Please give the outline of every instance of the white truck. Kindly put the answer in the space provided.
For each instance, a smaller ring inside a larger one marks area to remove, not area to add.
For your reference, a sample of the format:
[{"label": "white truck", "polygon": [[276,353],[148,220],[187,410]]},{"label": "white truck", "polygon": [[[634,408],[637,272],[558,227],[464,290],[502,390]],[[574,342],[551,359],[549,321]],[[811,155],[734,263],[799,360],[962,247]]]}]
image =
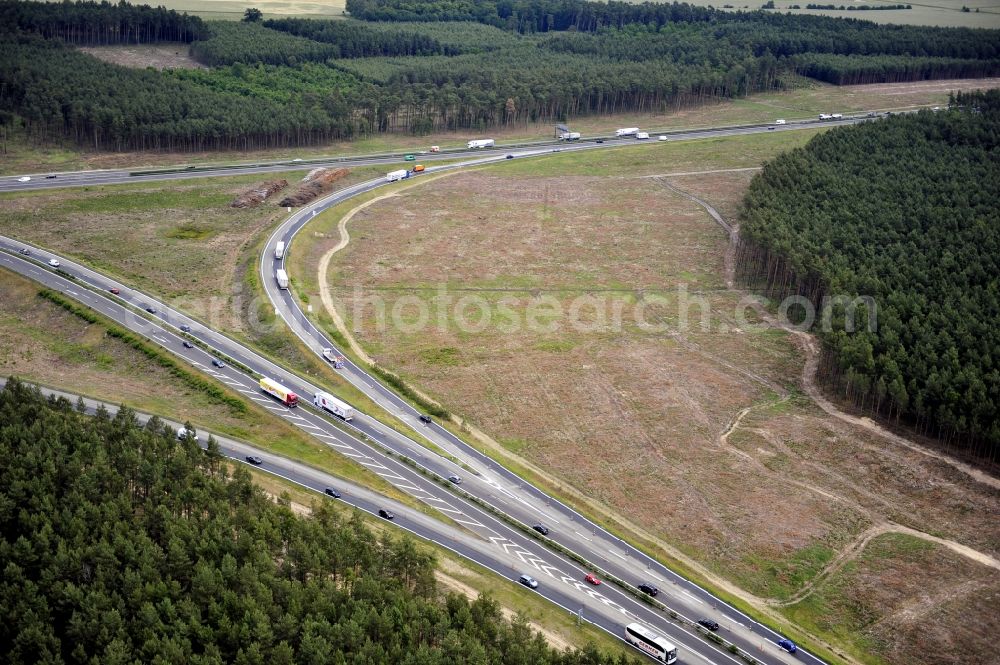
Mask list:
[{"label": "white truck", "polygon": [[325,392],[319,392],[315,394],[313,402],[316,407],[321,408],[341,418],[346,421],[351,421],[354,415],[354,411],[352,407],[346,403],[336,398],[332,394]]},{"label": "white truck", "polygon": [[199,443],[200,439],[195,429],[188,429],[184,426],[177,429],[177,440],[184,440],[189,434],[193,439],[195,441]]},{"label": "white truck", "polygon": [[289,289],[289,279],[287,274],[284,269],[278,269],[275,273],[275,278],[279,289]]},{"label": "white truck", "polygon": [[639,133],[639,127],[630,127],[628,128],[620,128],[616,130],[616,136],[619,137],[630,136]]},{"label": "white truck", "polygon": [[386,174],[386,182],[395,182],[409,177],[409,171],[405,169],[401,169],[399,170],[393,171]]},{"label": "white truck", "polygon": [[843,115],[839,113],[835,113],[830,116],[830,118],[835,120],[842,119]]},{"label": "white truck", "polygon": [[824,120],[828,120],[832,119],[832,115],[828,114],[824,114],[823,113],[819,114],[819,120],[823,121]]},{"label": "white truck", "polygon": [[479,140],[472,140],[467,143],[467,149],[475,149],[493,147],[496,145],[494,139],[481,139]]},{"label": "white truck", "polygon": [[649,139],[649,135],[648,132],[637,132],[634,137],[638,140],[644,140]]},{"label": "white truck", "polygon": [[559,137],[560,140],[569,141],[573,141],[578,140],[582,137],[580,132],[562,132]]},{"label": "white truck", "polygon": [[274,257],[276,260],[280,260],[284,257],[285,245],[284,241],[279,241],[276,245],[274,252]]}]

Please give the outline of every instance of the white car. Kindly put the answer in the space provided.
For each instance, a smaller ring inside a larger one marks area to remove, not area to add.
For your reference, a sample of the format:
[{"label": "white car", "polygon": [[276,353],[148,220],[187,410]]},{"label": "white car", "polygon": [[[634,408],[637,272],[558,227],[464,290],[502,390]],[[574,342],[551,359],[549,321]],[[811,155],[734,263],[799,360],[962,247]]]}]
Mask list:
[{"label": "white car", "polygon": [[663,135],[661,135],[658,137],[658,141],[667,141],[667,136]]},{"label": "white car", "polygon": [[776,125],[782,125],[786,124],[786,121],[783,119],[777,119],[775,122]]},{"label": "white car", "polygon": [[28,176],[23,176],[17,179],[20,182],[28,182],[32,179]]},{"label": "white car", "polygon": [[48,261],[48,265],[52,267],[53,268],[59,268],[61,264],[58,260],[53,258]]}]

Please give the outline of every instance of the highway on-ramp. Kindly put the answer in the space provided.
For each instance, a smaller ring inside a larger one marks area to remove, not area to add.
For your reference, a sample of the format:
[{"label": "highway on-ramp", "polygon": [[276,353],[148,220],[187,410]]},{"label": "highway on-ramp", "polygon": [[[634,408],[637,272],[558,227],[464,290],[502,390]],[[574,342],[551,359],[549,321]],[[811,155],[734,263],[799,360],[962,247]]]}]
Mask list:
[{"label": "highway on-ramp", "polygon": [[[774,646],[778,635],[617,538],[484,456],[442,427],[419,423],[415,409],[360,368],[349,361],[341,373],[391,414],[476,471],[461,488],[523,525],[541,521],[552,528],[551,539],[626,583],[651,582],[661,588],[660,600],[686,619],[713,618],[723,626],[722,634],[762,662],[823,662],[802,650],[793,657]],[[563,568],[577,568],[555,552],[541,550],[538,543],[450,489],[439,485],[382,450],[409,457],[441,479],[461,470],[449,459],[434,452],[372,418],[360,414],[350,424],[330,422],[326,417],[303,408],[292,412],[260,394],[254,378],[232,368],[212,368],[211,357],[197,346],[186,361],[268,408],[417,497],[460,525],[526,566],[559,581],[574,598],[564,608],[596,601],[591,588],[580,589],[582,574],[560,575]],[[182,339],[174,332],[182,326],[190,327],[190,336],[256,373],[280,380],[306,399],[322,388],[290,372],[222,334],[208,328],[163,303],[62,257],[64,276],[45,268],[44,263],[55,255],[0,236],[1,263],[58,290],[118,321],[177,354]],[[314,351],[336,346],[313,325],[290,296],[274,284],[273,269],[283,264],[268,260],[277,241],[289,243],[314,213],[385,184],[384,178],[347,188],[295,212],[270,238],[263,252],[262,280],[278,311],[290,326]],[[618,635],[632,604],[645,612],[641,620],[681,645],[683,662],[688,651],[709,662],[726,662],[734,659],[728,654],[690,634],[690,628],[679,628],[664,612],[656,612],[616,589],[623,602],[606,600],[611,585],[603,585],[598,614],[617,604],[622,609],[614,633]],[[532,147],[511,152],[519,159],[556,150],[587,150],[641,143],[593,141],[554,147]],[[475,158],[456,164],[428,168],[428,172],[466,167],[505,159],[506,148],[494,153],[474,152]],[[683,139],[773,131],[765,126],[686,132]],[[68,184],[49,181],[20,183],[19,190]],[[148,177],[153,180],[192,176],[183,172]],[[288,163],[261,168],[287,171]],[[120,290],[120,298],[106,295],[111,288]],[[123,176],[106,176],[100,182],[111,182]],[[24,250],[33,252],[30,258],[15,254]],[[225,174],[223,169],[197,176]],[[76,281],[92,288],[74,288]],[[867,118],[848,118],[844,124]],[[778,128],[788,132],[794,124]],[[366,438],[378,443],[369,447]]]},{"label": "highway on-ramp", "polygon": [[[566,557],[546,547],[507,520],[503,520],[443,482],[349,433],[340,423],[304,406],[291,410],[259,392],[256,379],[228,364],[224,367],[213,367],[211,348],[257,371],[273,367],[291,383],[294,377],[221,334],[205,328],[149,296],[137,292],[64,257],[0,236],[0,264],[84,305],[156,344],[175,357],[273,412],[318,441],[347,456],[448,519],[439,522],[405,506],[396,506],[398,526],[411,528],[410,520],[422,526],[412,531],[513,579],[526,572],[540,579],[539,593],[553,602],[619,637],[625,624],[636,620],[649,626],[679,646],[681,663],[702,662],[716,664],[743,662],[721,648],[696,635],[690,625],[652,607],[614,585],[606,584],[593,588],[582,580],[587,571]],[[798,662],[761,635],[759,626],[724,625],[720,633],[764,664]],[[471,476],[461,486],[470,495],[490,493],[491,487]],[[450,462],[428,452],[426,460],[431,468]],[[282,461],[280,457],[263,451],[264,468]],[[630,559],[620,545],[610,558]],[[460,533],[471,540],[462,547],[453,540]],[[46,266],[51,258],[61,261],[57,271]],[[184,339],[195,339],[200,343],[185,349]],[[178,330],[182,325],[191,327],[190,338]],[[612,544],[600,542],[606,554],[610,554]],[[118,295],[109,294],[111,288],[120,290]],[[298,464],[286,459],[284,465]],[[672,596],[667,605],[675,607]],[[663,592],[672,592],[664,583]]]}]

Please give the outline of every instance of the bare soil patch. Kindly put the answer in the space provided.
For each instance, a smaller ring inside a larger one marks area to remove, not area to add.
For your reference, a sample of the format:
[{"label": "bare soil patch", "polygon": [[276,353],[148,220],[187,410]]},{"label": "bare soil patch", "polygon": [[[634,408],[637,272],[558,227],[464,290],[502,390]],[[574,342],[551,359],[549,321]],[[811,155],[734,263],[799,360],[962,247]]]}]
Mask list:
[{"label": "bare soil patch", "polygon": [[157,69],[207,69],[208,67],[191,58],[189,54],[189,45],[185,43],[166,42],[153,44],[121,46],[79,47],[79,50],[107,62],[127,67],[143,69],[150,67]]},{"label": "bare soil patch", "polygon": [[255,207],[264,201],[270,196],[279,191],[288,185],[287,180],[282,179],[273,181],[265,181],[254,186],[237,196],[230,205],[235,208],[240,208]]},{"label": "bare soil patch", "polygon": [[307,203],[332,190],[335,183],[343,179],[351,172],[347,169],[322,169],[308,174],[303,183],[293,192],[280,201],[279,205],[283,207],[298,207]]},{"label": "bare soil patch", "polygon": [[996,662],[993,637],[1000,629],[1000,615],[996,611],[1000,596],[1000,581],[994,569],[976,563],[941,546],[900,534],[889,533],[873,539],[859,557],[823,583],[813,595],[791,610],[792,616],[838,634],[858,652],[867,652],[891,663],[932,663],[944,665],[988,665]]},{"label": "bare soil patch", "polygon": [[[860,536],[890,522],[954,542],[967,564],[1000,551],[1000,494],[944,461],[824,412],[800,392],[805,361],[796,339],[784,331],[757,325],[753,307],[740,308],[741,293],[726,289],[723,277],[728,234],[694,203],[664,186],[664,181],[707,200],[734,219],[753,171],[714,170],[710,173],[650,177],[570,175],[524,176],[524,164],[502,176],[497,170],[458,175],[368,206],[351,220],[351,244],[334,256],[327,278],[348,324],[368,353],[505,446],[505,451],[551,473],[606,509],[755,595],[778,600],[796,598],[845,554],[857,549]],[[545,297],[567,313],[582,294],[621,308],[621,329],[558,327],[547,331],[509,325],[510,320],[524,322],[531,302]],[[476,307],[442,309],[434,302],[442,293],[479,298],[494,313],[505,304],[515,316],[493,317],[477,328]],[[781,611],[828,640],[854,643],[809,613],[822,610],[807,600]],[[879,633],[887,662],[912,663],[899,639]],[[659,294],[666,298],[645,309],[651,319],[670,326],[653,333],[634,323],[636,310]],[[649,174],[677,172],[676,162],[656,165],[651,151],[634,169]],[[686,285],[688,324],[684,326],[678,283]],[[889,609],[906,597],[902,590],[881,605]],[[961,567],[953,583],[975,585]],[[387,324],[378,325],[376,302],[385,308]],[[542,173],[559,173],[554,162]]]}]

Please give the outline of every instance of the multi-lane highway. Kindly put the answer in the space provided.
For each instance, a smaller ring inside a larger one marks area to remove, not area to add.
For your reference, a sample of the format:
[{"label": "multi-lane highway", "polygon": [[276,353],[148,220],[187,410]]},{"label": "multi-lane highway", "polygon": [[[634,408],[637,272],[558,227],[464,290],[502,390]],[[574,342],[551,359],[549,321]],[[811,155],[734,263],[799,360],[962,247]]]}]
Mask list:
[{"label": "multi-lane highway", "polygon": [[[213,331],[159,301],[60,256],[62,275],[44,265],[54,254],[0,236],[0,264],[62,292],[137,332],[344,454],[449,518],[452,526],[499,558],[488,566],[516,578],[522,571],[538,575],[542,582],[539,592],[572,611],[585,607],[584,617],[620,636],[622,626],[637,617],[681,646],[681,662],[740,662],[726,652],[694,635],[691,630],[607,583],[596,590],[582,582],[583,570],[510,525],[508,519],[526,526],[540,521],[551,528],[550,538],[605,571],[633,585],[644,580],[660,587],[659,600],[686,619],[710,618],[722,624],[720,634],[762,662],[823,662],[802,650],[792,657],[774,644],[780,636],[656,562],[500,466],[437,425],[424,426],[409,405],[350,361],[341,372],[390,414],[413,427],[433,443],[475,470],[460,487],[444,487],[396,458],[405,455],[439,478],[462,472],[452,461],[362,413],[350,423],[337,423],[307,408],[290,410],[260,393],[255,378],[231,367],[212,367],[212,356],[199,347],[184,349],[179,329],[188,325],[191,337],[256,373],[278,379],[307,400],[322,387],[295,375],[217,331]],[[268,293],[291,329],[315,351],[336,346],[313,325],[291,297],[274,285],[273,270],[283,264],[270,260],[278,240],[288,243],[315,213],[386,183],[380,178],[338,192],[296,212],[277,229],[265,247],[261,270]],[[433,171],[459,168],[501,160],[508,151],[519,158],[548,153],[555,148],[538,146],[512,151],[505,147],[492,154],[475,151],[475,159],[427,169]],[[679,139],[773,131],[766,126],[688,132]],[[135,176],[90,173],[96,179],[72,184],[89,184],[135,181]],[[69,184],[69,176],[57,184],[59,178],[19,182],[17,190]],[[565,150],[601,149],[623,142],[582,142],[560,147]],[[464,491],[509,517],[501,520],[463,496]],[[289,163],[260,166],[261,171],[238,170],[242,173],[289,169]],[[183,173],[142,176],[149,180],[193,176]],[[448,536],[438,531],[421,535],[437,541]],[[267,464],[277,464],[279,459],[262,452]],[[783,125],[781,131],[795,130],[803,125]],[[196,176],[226,174],[225,168]],[[847,118],[841,124],[867,119]],[[453,159],[465,152],[446,155]]]},{"label": "multi-lane highway", "polygon": [[[41,173],[0,176],[0,192],[160,181],[196,178],[256,174],[327,167],[353,167],[384,164],[390,171],[410,152],[403,152],[259,162],[152,169],[148,168],[96,170],[54,173]],[[620,138],[609,136],[584,138],[570,143],[563,143],[553,140],[500,145],[493,148],[469,150],[462,148],[446,149],[436,153],[419,153],[420,162],[474,158],[485,155],[503,155],[519,151],[523,154],[550,151],[558,148],[567,149],[606,148],[619,146],[655,143],[655,138],[645,141],[638,141],[631,137]],[[661,135],[667,136],[669,141],[731,136],[766,131],[794,131],[803,129],[843,125],[872,119],[861,115],[820,122],[815,120],[790,121],[784,125],[764,124],[683,130],[650,131],[650,136]]]},{"label": "multi-lane highway", "polygon": [[[583,581],[586,571],[567,558],[551,550],[464,496],[464,492],[498,499],[501,490],[475,477],[466,477],[459,492],[357,438],[327,417],[307,408],[288,409],[260,393],[255,379],[229,365],[219,368],[211,364],[214,357],[199,344],[187,349],[179,326],[192,326],[191,337],[249,367],[276,369],[270,373],[293,385],[295,378],[214,331],[210,331],[158,301],[88,269],[64,257],[0,236],[0,265],[28,277],[83,304],[158,345],[176,357],[239,392],[320,441],[372,471],[396,487],[448,518],[448,524],[386,499],[370,499],[356,505],[370,512],[387,506],[399,515],[394,523],[514,580],[522,573],[532,574],[542,582],[536,592],[620,638],[624,624],[637,620],[654,628],[680,647],[682,663],[705,662],[719,665],[739,661],[725,650],[700,638],[689,627],[610,584],[593,587]],[[672,581],[645,574],[643,561],[633,560],[634,550],[592,534],[595,545],[603,549],[615,574],[651,580],[662,588],[660,597],[683,616],[688,616],[673,594],[685,592],[671,587]],[[306,466],[242,444],[231,448],[236,459],[255,453],[263,459],[262,469],[275,472],[311,487],[348,487],[344,480],[333,480]],[[796,659],[780,651],[756,625],[725,623],[719,633],[764,663],[792,663]],[[442,474],[457,469],[449,460],[427,453],[423,461],[429,468]],[[58,271],[50,269],[46,263],[54,258],[62,262]],[[517,515],[518,501],[503,506]],[[344,495],[350,499],[357,491],[352,486]],[[534,513],[526,508],[519,513],[526,517]],[[110,295],[110,289],[119,289],[119,295]],[[26,248],[31,256],[20,254]]]}]

